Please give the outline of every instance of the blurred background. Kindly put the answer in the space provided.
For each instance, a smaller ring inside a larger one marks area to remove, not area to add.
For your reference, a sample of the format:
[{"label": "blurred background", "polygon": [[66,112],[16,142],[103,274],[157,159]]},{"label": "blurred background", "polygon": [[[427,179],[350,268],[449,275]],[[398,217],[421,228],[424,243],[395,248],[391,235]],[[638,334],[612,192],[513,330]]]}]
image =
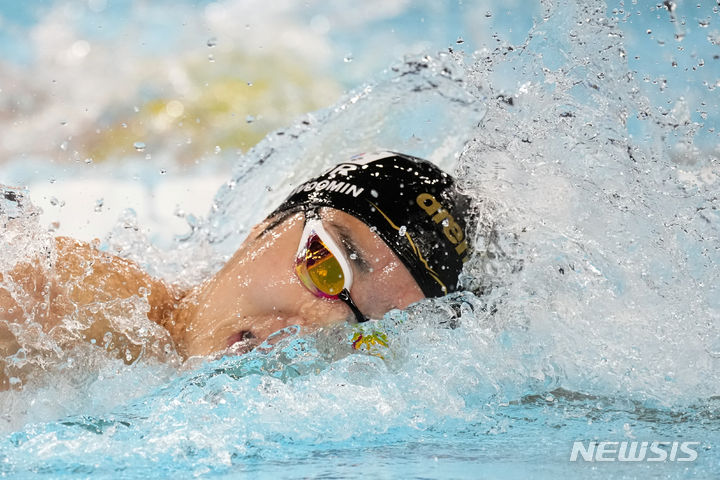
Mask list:
[{"label": "blurred background", "polygon": [[[543,7],[540,1],[434,1],[376,0],[353,2],[225,0],[216,2],[195,0],[0,0],[0,183],[27,188],[33,202],[43,210],[41,222],[57,232],[88,240],[106,235],[124,209],[132,208],[152,239],[161,245],[186,230],[188,215],[206,215],[214,195],[240,157],[269,132],[289,125],[301,114],[333,106],[343,93],[360,88],[404,56],[452,49],[470,54],[494,47],[499,42],[522,43]],[[717,152],[717,127],[720,35],[716,0],[697,2],[609,2],[607,13],[622,19],[628,64],[642,78],[649,98],[658,106],[704,126],[692,133],[692,149],[678,140],[682,154]],[[508,77],[506,88],[511,92],[528,79]]]}]

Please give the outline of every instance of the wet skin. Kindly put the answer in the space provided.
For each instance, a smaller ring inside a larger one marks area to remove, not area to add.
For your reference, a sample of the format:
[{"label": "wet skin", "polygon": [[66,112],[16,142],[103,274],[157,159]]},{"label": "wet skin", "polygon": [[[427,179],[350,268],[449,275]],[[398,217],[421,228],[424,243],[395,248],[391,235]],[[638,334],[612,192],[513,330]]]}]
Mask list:
[{"label": "wet skin", "polygon": [[[246,351],[274,332],[290,325],[300,325],[306,331],[347,321],[354,322],[354,317],[349,307],[339,300],[318,298],[305,288],[295,274],[294,262],[306,218],[301,212],[280,220],[270,218],[255,227],[242,245],[224,267],[211,278],[188,292],[180,292],[160,280],[152,278],[135,263],[100,251],[88,244],[63,237],[56,238],[57,259],[50,271],[41,267],[37,258],[20,264],[0,279],[0,389],[8,388],[8,377],[4,375],[3,359],[20,349],[16,333],[30,317],[47,334],[57,338],[89,341],[102,345],[104,335],[111,330],[112,315],[122,315],[123,305],[114,301],[145,296],[150,307],[146,317],[167,329],[179,353],[185,358],[222,351],[240,341]],[[354,217],[326,207],[318,212],[326,229],[346,252],[353,270],[353,283],[349,293],[365,317],[378,318],[393,308],[404,308],[425,296],[404,265],[369,227]],[[131,353],[129,361],[135,361],[143,347],[127,341],[116,350]],[[64,326],[63,319],[72,315],[75,325],[86,325],[83,329],[72,333]],[[20,294],[7,290],[6,285],[20,286]]]},{"label": "wet skin", "polygon": [[[294,262],[305,220],[304,214],[298,212],[268,231],[264,231],[271,218],[254,228],[245,242],[226,265],[210,280],[198,287],[183,299],[170,324],[166,326],[185,356],[203,355],[226,348],[235,342],[249,337],[251,344],[261,341],[274,332],[288,325],[300,325],[306,330],[355,320],[350,308],[341,301],[317,297],[304,287],[294,272]],[[353,282],[350,293],[357,306],[369,318],[379,318],[392,308],[403,308],[425,297],[406,268],[381,239],[366,225],[354,217],[334,209],[322,209],[320,214],[326,229],[345,250],[353,269]]]}]

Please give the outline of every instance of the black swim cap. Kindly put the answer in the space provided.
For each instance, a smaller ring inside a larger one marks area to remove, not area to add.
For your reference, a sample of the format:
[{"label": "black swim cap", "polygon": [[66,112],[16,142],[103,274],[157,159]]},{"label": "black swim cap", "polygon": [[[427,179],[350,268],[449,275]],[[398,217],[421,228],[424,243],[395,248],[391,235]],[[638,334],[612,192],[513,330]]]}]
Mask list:
[{"label": "black swim cap", "polygon": [[293,210],[309,210],[321,207],[329,207],[351,214],[362,221],[378,234],[406,266],[427,297],[441,296],[456,290],[460,273],[471,252],[466,221],[469,215],[469,199],[456,190],[453,178],[426,160],[394,152],[355,155],[349,162],[339,164],[317,177],[299,185],[272,215]]}]

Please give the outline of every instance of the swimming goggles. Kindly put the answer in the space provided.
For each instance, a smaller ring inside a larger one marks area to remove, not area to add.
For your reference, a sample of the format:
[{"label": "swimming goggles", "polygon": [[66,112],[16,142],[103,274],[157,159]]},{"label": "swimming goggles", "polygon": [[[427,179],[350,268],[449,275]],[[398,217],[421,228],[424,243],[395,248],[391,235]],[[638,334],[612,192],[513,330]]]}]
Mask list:
[{"label": "swimming goggles", "polygon": [[315,295],[321,298],[334,299],[339,299],[349,306],[359,323],[369,320],[360,311],[351,299],[349,291],[353,280],[351,267],[342,250],[323,226],[322,221],[311,211],[306,213],[306,220],[295,261],[295,270],[298,277],[306,288]]}]

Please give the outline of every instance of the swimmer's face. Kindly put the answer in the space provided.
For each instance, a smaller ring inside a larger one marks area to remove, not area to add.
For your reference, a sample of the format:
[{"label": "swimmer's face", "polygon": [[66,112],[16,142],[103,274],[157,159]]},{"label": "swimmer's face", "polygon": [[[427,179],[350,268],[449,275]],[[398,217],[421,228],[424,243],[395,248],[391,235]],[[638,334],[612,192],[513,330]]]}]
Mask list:
[{"label": "swimmer's face", "polygon": [[[248,347],[263,341],[271,334],[289,325],[299,325],[306,331],[347,321],[353,322],[355,317],[349,307],[340,300],[318,298],[300,282],[295,272],[295,258],[305,222],[304,213],[295,213],[277,223],[277,218],[271,218],[255,227],[241,247],[226,265],[192,297],[193,304],[185,321],[180,348],[187,356],[207,354],[223,350],[246,337]],[[325,208],[320,211],[320,216],[327,231],[344,250],[353,270],[353,281],[350,291],[351,296],[357,306],[366,317],[378,319],[393,308],[404,308],[424,297],[423,292],[400,260],[368,226],[356,218],[337,210]]]}]

